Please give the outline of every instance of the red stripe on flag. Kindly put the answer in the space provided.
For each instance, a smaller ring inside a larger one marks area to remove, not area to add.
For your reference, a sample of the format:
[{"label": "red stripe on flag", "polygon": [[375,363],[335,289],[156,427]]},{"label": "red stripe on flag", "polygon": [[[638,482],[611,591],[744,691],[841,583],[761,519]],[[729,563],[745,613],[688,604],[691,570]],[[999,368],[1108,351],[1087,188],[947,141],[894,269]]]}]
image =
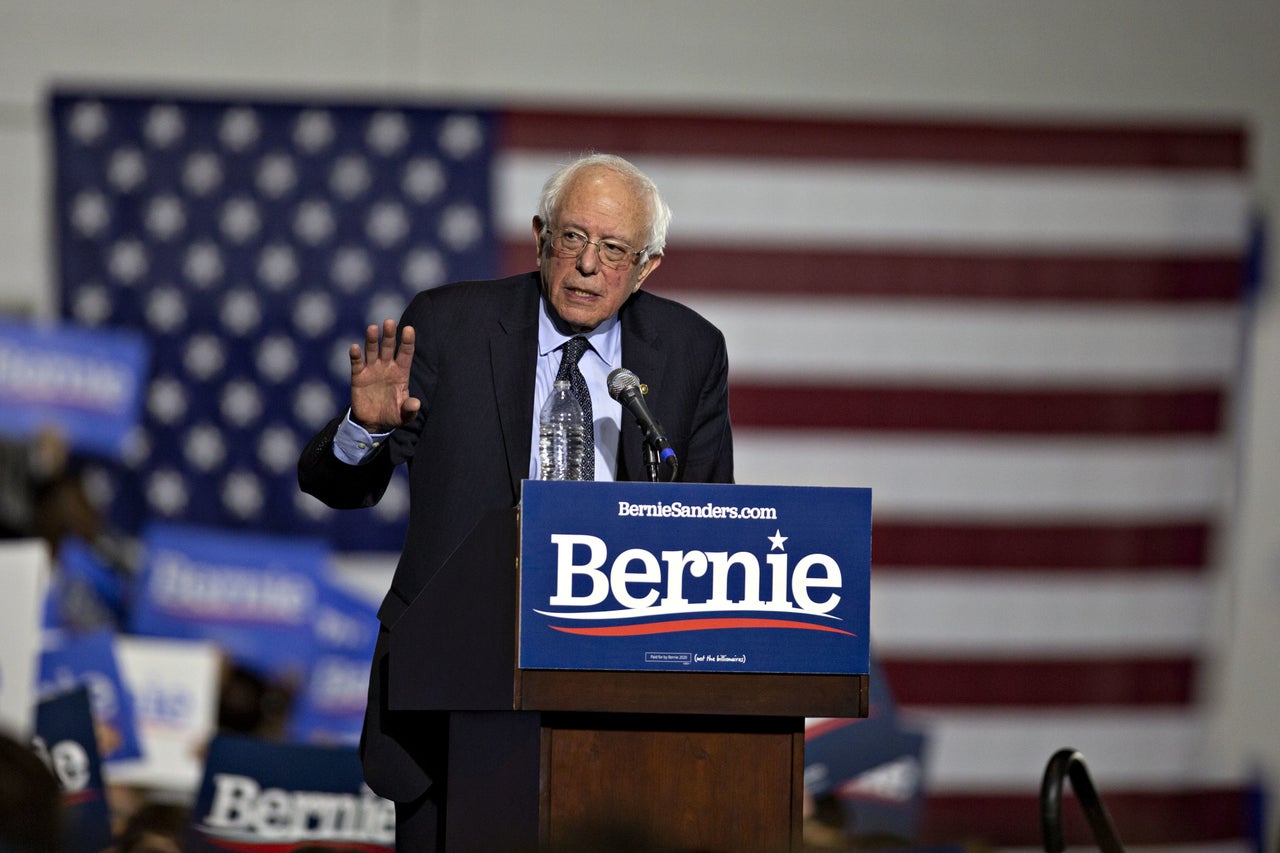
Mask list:
[{"label": "red stripe on flag", "polygon": [[[1252,837],[1253,793],[1244,788],[1220,788],[1141,791],[1107,791],[1105,785],[1096,785],[1120,837],[1126,845],[1195,843],[1247,840]],[[930,795],[926,800],[919,844],[940,844],[979,840],[987,844],[1041,848],[1040,806],[1037,795],[977,795]],[[1075,798],[1064,795],[1063,808],[1065,838],[1069,845],[1090,845],[1093,840]]]},{"label": "red stripe on flag", "polygon": [[761,293],[771,295],[821,295],[863,297],[1079,301],[1102,302],[1230,301],[1238,297],[1244,278],[1239,257],[1096,256],[977,253],[959,254],[922,249],[915,252],[881,252],[846,250],[782,250],[753,245],[749,250],[682,245],[678,238],[671,241],[660,275],[651,284],[665,291]]},{"label": "red stripe on flag", "polygon": [[[721,248],[681,244],[677,236],[670,244],[660,272],[646,286],[658,293],[724,292],[775,296],[808,295],[852,297],[931,298],[982,300],[1125,302],[1229,302],[1238,297],[1245,276],[1239,256],[1179,257],[950,253],[921,250],[917,252],[880,252],[845,250],[784,250],[767,247]],[[528,239],[505,239],[500,250],[504,275],[530,270],[536,261],[531,232]]]},{"label": "red stripe on flag", "polygon": [[1211,527],[1206,521],[1158,523],[1024,524],[941,523],[876,520],[874,532],[874,570],[900,567],[1070,569],[1174,569],[1201,570],[1206,565]]},{"label": "red stripe on flag", "polygon": [[536,149],[575,154],[590,150],[613,151],[630,155],[687,155],[747,158],[793,158],[801,160],[854,160],[888,162],[931,162],[1078,167],[1243,171],[1246,165],[1246,135],[1238,125],[1092,124],[1081,122],[1033,122],[869,120],[769,117],[683,112],[613,112],[512,109],[501,114],[499,144],[502,149]]},{"label": "red stripe on flag", "polygon": [[734,383],[731,388],[731,413],[735,427],[860,430],[1004,434],[1079,434],[1100,435],[1214,434],[1220,430],[1224,397],[1218,389],[1196,388],[1173,390],[1110,389],[1103,391],[1003,391],[979,389],[770,385]]},{"label": "red stripe on flag", "polygon": [[1186,657],[1082,660],[935,660],[897,659],[890,656],[879,658],[889,689],[897,704],[962,707],[1030,707],[1187,706],[1195,699],[1196,661]]}]

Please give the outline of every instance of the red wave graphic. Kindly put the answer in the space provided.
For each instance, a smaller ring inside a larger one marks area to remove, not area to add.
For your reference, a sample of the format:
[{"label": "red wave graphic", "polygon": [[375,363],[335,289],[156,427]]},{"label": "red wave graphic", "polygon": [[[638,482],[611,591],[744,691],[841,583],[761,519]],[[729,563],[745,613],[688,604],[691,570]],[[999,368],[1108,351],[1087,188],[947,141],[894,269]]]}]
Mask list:
[{"label": "red wave graphic", "polygon": [[549,625],[553,630],[574,634],[593,636],[629,636],[723,629],[765,629],[784,628],[828,632],[856,636],[852,633],[838,628],[796,621],[755,618],[714,618],[708,619],[676,620],[643,624],[594,627],[572,627]]}]

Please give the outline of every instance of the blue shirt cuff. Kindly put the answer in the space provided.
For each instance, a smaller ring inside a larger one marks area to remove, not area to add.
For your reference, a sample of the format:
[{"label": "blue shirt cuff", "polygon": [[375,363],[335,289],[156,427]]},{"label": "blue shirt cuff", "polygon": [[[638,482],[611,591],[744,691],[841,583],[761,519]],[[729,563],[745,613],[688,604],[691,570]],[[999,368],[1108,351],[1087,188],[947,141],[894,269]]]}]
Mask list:
[{"label": "blue shirt cuff", "polygon": [[347,464],[358,465],[368,461],[390,434],[389,432],[372,434],[358,424],[352,421],[348,410],[334,437],[333,448],[336,457]]}]

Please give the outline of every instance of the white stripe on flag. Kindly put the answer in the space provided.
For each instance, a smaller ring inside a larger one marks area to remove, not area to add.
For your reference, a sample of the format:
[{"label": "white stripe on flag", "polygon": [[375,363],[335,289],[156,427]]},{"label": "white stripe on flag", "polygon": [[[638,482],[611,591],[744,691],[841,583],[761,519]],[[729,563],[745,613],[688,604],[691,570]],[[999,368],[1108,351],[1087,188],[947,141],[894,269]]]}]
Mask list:
[{"label": "white stripe on flag", "polygon": [[[1140,248],[1181,254],[1240,249],[1247,233],[1248,195],[1243,177],[1232,173],[949,166],[850,165],[830,162],[651,156],[634,159],[654,179],[674,212],[671,240],[721,245],[777,245],[797,242],[812,247],[859,244],[994,247],[1061,250],[1065,245],[1094,250]],[[502,234],[526,234],[543,181],[558,166],[556,157],[537,151],[506,150],[495,159],[496,214]]]},{"label": "white stripe on flag", "polygon": [[712,321],[725,333],[734,379],[787,377],[799,383],[850,380],[889,383],[926,377],[930,385],[980,382],[984,387],[1149,386],[1227,382],[1236,368],[1239,312],[1233,307],[1008,305],[977,305],[933,300],[923,305],[856,300],[741,297],[724,298],[682,294],[680,300]]},{"label": "white stripe on flag", "polygon": [[735,474],[737,482],[756,484],[871,487],[876,516],[969,519],[1058,517],[1059,521],[1096,519],[1122,515],[1133,521],[1215,518],[1224,496],[1227,457],[1220,439],[1151,438],[1131,439],[920,438],[874,437],[848,433],[799,430],[742,429],[735,430]]},{"label": "white stripe on flag", "polygon": [[926,762],[926,790],[941,794],[957,790],[972,792],[983,789],[1038,791],[1044,766],[1053,753],[1065,747],[1081,751],[1094,780],[1104,792],[1129,787],[1162,788],[1238,780],[1221,778],[1203,764],[1202,719],[1197,713],[1178,710],[1144,709],[1137,711],[1114,710],[1057,712],[1040,709],[1025,712],[912,709],[903,717],[928,728],[929,740]]},{"label": "white stripe on flag", "polygon": [[927,659],[1073,659],[1114,655],[1126,658],[1198,654],[1206,640],[1208,612],[1205,584],[1201,576],[1188,572],[1152,570],[1139,573],[1018,573],[1014,572],[898,569],[876,573],[873,556],[870,614],[872,646],[880,657]]}]

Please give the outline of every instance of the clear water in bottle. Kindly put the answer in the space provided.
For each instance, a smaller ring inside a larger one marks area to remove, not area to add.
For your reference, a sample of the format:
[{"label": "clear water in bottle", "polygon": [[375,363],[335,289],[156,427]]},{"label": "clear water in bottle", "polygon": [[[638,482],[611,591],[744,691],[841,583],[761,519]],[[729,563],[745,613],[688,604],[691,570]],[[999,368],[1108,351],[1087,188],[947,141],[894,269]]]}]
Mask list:
[{"label": "clear water in bottle", "polygon": [[581,407],[572,393],[568,380],[557,380],[540,413],[539,444],[539,458],[540,478],[544,480],[582,480],[585,454],[595,449],[586,447],[585,417]]}]

